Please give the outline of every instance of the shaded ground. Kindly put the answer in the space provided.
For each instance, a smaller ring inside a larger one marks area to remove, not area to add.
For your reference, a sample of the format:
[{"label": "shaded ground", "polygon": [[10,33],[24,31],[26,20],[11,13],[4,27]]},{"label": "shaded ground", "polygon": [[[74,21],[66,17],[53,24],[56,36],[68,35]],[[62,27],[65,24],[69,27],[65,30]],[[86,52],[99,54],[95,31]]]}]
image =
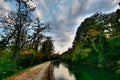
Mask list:
[{"label": "shaded ground", "polygon": [[49,75],[50,61],[48,62],[46,62],[42,64],[36,66],[30,69],[24,71],[14,76],[9,77],[7,80],[47,80]]}]

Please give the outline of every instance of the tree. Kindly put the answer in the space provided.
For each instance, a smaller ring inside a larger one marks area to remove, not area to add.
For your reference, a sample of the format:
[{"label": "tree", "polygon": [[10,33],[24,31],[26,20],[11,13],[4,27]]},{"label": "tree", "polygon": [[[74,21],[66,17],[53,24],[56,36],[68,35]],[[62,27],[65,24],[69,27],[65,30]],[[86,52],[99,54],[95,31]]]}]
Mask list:
[{"label": "tree", "polygon": [[33,29],[34,31],[32,35],[31,36],[32,38],[30,44],[28,45],[36,50],[34,51],[40,51],[38,50],[39,48],[40,46],[41,48],[43,39],[45,39],[45,34],[44,36],[42,32],[47,29],[49,29],[49,23],[41,23],[39,18],[36,18],[36,21],[34,25],[33,24]]},{"label": "tree", "polygon": [[45,58],[50,59],[53,53],[54,53],[54,49],[53,42],[51,39],[51,37],[47,37],[47,38],[42,44],[42,51],[45,55]]},{"label": "tree", "polygon": [[[71,50],[65,51],[68,52],[64,54],[63,57],[67,58],[65,57],[71,56],[73,60],[74,61],[81,62],[89,64],[94,64],[99,66],[100,67],[106,67],[108,68],[118,66],[117,62],[119,62],[119,57],[120,59],[119,53],[120,41],[119,43],[120,35],[119,31],[120,33],[118,26],[119,28],[119,18],[120,18],[118,13],[113,12],[108,14],[97,13],[93,15],[92,16],[85,19],[78,28],[75,38],[73,42],[72,51]],[[117,22],[116,20],[117,18]],[[69,55],[68,53],[69,51]]]},{"label": "tree", "polygon": [[28,1],[20,0],[15,0],[17,3],[18,7],[17,11],[10,11],[1,21],[1,22],[3,25],[4,30],[3,30],[4,32],[3,37],[5,48],[9,43],[9,46],[14,47],[12,48],[14,53],[13,56],[16,57],[16,55],[17,51],[18,51],[26,45],[24,44],[28,42],[28,38],[27,40],[28,36],[27,33],[29,29],[30,23],[31,25],[32,19],[30,17],[30,12],[33,11],[33,8],[30,8],[30,6],[28,4],[29,1],[33,1],[31,0],[26,0]]},{"label": "tree", "polygon": [[26,48],[30,47],[31,49],[31,47],[35,49],[36,49],[37,52],[38,48],[41,44],[40,44],[42,40],[44,37],[44,35],[42,35],[42,31],[49,27],[49,24],[45,23],[41,23],[39,19],[40,18],[33,19],[31,16],[32,13],[35,9],[35,7],[30,5],[29,3],[33,1],[31,0],[14,0],[16,1],[18,6],[17,11],[10,11],[7,15],[2,18],[1,18],[0,22],[2,23],[3,27],[3,32],[2,36],[1,34],[3,43],[2,46],[3,44],[5,45],[0,48],[2,49],[7,46],[8,46],[12,49],[13,53],[13,57],[15,58],[15,57],[19,56],[18,52],[23,49]]}]

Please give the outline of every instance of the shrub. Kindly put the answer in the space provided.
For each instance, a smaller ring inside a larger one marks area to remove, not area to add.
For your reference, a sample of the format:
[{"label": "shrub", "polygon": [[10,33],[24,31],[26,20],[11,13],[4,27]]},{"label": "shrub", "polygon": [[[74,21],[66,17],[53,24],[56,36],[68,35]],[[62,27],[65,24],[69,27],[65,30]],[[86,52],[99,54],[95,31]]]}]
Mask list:
[{"label": "shrub", "polygon": [[2,79],[7,77],[10,76],[15,73],[17,69],[16,68],[16,63],[11,59],[9,54],[5,54],[2,56],[0,56],[0,80],[2,80]]}]

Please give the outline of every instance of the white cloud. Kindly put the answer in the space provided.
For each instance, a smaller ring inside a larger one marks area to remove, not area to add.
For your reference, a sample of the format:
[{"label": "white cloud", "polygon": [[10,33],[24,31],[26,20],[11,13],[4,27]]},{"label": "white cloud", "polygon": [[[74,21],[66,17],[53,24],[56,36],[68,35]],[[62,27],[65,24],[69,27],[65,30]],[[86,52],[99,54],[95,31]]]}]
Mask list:
[{"label": "white cloud", "polygon": [[[54,16],[54,14],[52,15],[51,13],[52,17],[51,21],[53,28],[54,28],[52,34],[53,32],[55,36],[52,37],[56,40],[55,41],[56,51],[58,51],[62,52],[66,50],[67,50],[68,47],[72,46],[72,42],[74,39],[75,32],[73,31],[75,31],[77,26],[75,25],[79,25],[82,20],[87,16],[89,16],[89,14],[93,14],[97,12],[97,11],[101,12],[102,11],[107,12],[105,11],[109,11],[113,8],[116,7],[116,1],[115,3],[114,1],[112,2],[107,0],[86,0],[88,1],[82,0],[72,0],[70,4],[68,5],[67,6],[65,2],[62,2],[62,4],[60,3],[57,7],[57,12]],[[114,3],[113,5],[113,2],[114,2]]]},{"label": "white cloud", "polygon": [[[55,42],[55,44],[54,42],[55,48],[57,53],[59,51],[60,53],[66,51],[68,47],[71,47],[72,45],[73,39],[74,41],[75,32],[78,26],[85,17],[91,15],[89,14],[93,14],[97,12],[109,12],[115,10],[117,8],[117,4],[119,0],[34,0],[34,4],[37,8],[34,14],[39,17],[46,22],[47,21],[51,22],[51,31],[50,31]],[[5,4],[5,9],[7,9],[10,7],[7,7],[8,5],[9,4]],[[0,2],[1,4],[3,0],[0,0]],[[11,6],[13,7],[12,4]]]}]

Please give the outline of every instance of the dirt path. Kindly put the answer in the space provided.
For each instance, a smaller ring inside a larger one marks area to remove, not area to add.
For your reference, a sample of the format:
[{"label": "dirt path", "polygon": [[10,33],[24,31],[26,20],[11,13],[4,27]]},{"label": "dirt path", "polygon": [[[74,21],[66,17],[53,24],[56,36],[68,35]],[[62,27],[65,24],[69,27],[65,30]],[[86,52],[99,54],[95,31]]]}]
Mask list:
[{"label": "dirt path", "polygon": [[24,71],[18,74],[7,79],[8,80],[47,80],[47,79],[49,75],[50,61],[48,62],[44,62],[46,63],[41,64],[30,69]]}]

